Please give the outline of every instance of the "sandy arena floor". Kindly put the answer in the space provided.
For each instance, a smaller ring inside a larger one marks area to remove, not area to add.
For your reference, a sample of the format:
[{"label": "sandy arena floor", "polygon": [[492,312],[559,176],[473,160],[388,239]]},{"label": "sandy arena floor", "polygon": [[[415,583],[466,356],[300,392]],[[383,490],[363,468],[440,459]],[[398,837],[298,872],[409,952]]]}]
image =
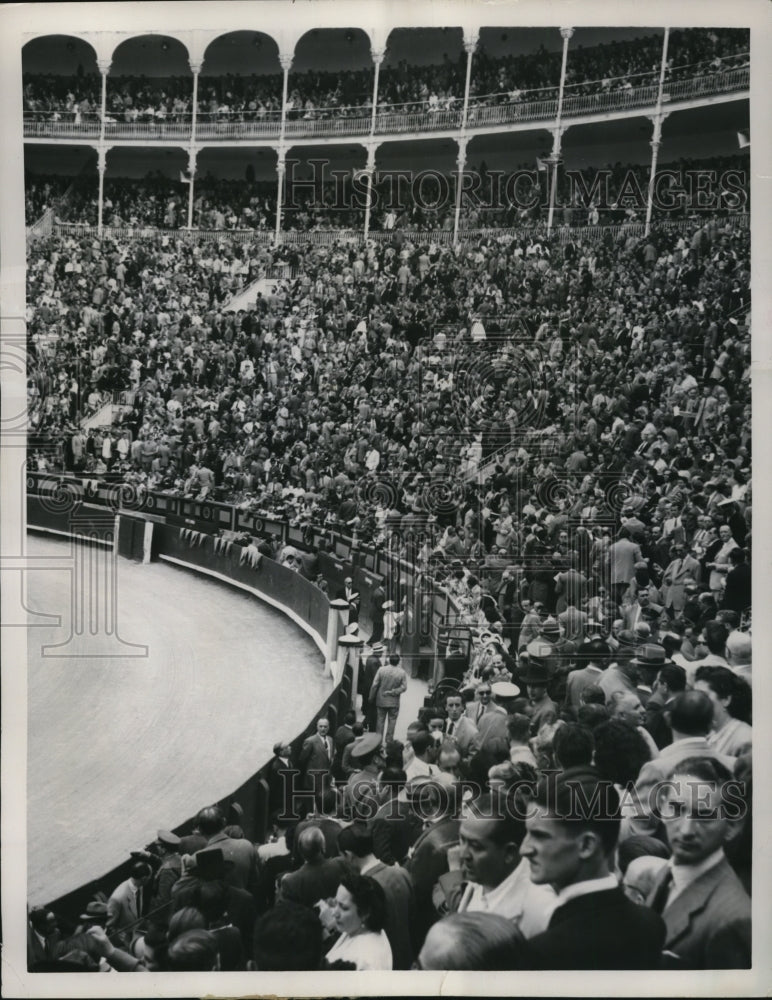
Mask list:
[{"label": "sandy arena floor", "polygon": [[[332,686],[317,648],[307,636],[280,613],[236,589],[164,563],[144,565],[118,559],[118,625],[123,640],[148,644],[148,657],[107,660],[42,656],[41,645],[65,641],[70,632],[71,574],[67,569],[27,572],[29,610],[62,615],[62,626],[30,629],[28,665],[28,899],[32,904],[50,900],[105,872],[152,839],[159,827],[174,827],[203,806],[234,790],[269,757],[275,740],[293,736],[306,725]],[[28,555],[37,558],[68,556],[71,543],[39,535],[28,536]]]}]

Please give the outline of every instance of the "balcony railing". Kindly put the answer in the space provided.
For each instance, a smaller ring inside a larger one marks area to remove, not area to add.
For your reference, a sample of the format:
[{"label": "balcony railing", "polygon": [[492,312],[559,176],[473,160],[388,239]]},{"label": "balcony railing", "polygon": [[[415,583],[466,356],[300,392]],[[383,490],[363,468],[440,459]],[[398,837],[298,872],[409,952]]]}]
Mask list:
[{"label": "balcony railing", "polygon": [[229,113],[198,113],[196,123],[196,138],[215,139],[241,139],[278,137],[281,129],[281,111],[252,112]]},{"label": "balcony railing", "polygon": [[75,116],[56,112],[37,112],[24,112],[24,138],[31,138],[99,138],[101,134],[101,124],[99,118],[89,118],[78,121]]},{"label": "balcony railing", "polygon": [[[520,122],[542,122],[548,128],[557,115],[558,93],[556,88],[546,94],[542,90],[531,100],[526,92],[514,99],[505,94],[484,95],[471,99],[466,124],[469,129],[497,127]],[[593,93],[580,93],[588,84],[566,87],[561,116],[567,118],[655,106],[659,82],[649,75],[632,79],[630,86],[601,86]],[[427,133],[459,130],[463,114],[462,102],[457,98],[451,107],[433,109],[426,105],[378,105],[374,133],[380,136],[407,133]],[[371,110],[362,107],[318,109],[310,112],[290,112],[285,123],[285,136],[292,139],[331,136],[368,136],[372,123]],[[281,114],[275,110],[257,117],[254,112],[200,113],[196,123],[196,139],[230,140],[274,138],[281,134]],[[743,91],[749,89],[750,65],[720,68],[686,78],[665,80],[663,100],[667,102],[699,99],[724,93]],[[81,121],[63,112],[25,111],[24,116],[24,136],[28,138],[98,138],[101,133],[100,118],[93,115]],[[192,119],[189,114],[139,121],[122,121],[108,115],[105,121],[105,137],[119,139],[158,139],[191,140]]]}]

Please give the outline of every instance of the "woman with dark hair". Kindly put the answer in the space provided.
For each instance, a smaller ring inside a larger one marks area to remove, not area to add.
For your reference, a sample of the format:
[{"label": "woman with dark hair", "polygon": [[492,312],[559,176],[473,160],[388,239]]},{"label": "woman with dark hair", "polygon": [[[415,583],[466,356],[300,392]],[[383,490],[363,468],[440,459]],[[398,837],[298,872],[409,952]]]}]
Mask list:
[{"label": "woman with dark hair", "polygon": [[695,677],[695,689],[705,692],[711,700],[713,708],[712,731],[708,738],[708,742],[715,751],[729,756],[737,757],[751,746],[752,740],[751,714],[752,698],[750,686],[729,668],[720,666],[704,666],[697,669]]},{"label": "woman with dark hair", "polygon": [[381,885],[371,878],[354,873],[347,873],[342,879],[335,898],[333,910],[334,925],[342,934],[327,954],[326,961],[330,966],[339,961],[353,964],[357,970],[391,970],[393,966],[391,948],[384,930],[386,914],[386,899]]},{"label": "woman with dark hair", "polygon": [[643,765],[650,759],[649,749],[645,741],[635,727],[619,719],[612,719],[598,725],[593,731],[595,747],[593,761],[603,778],[624,789],[635,782]]}]

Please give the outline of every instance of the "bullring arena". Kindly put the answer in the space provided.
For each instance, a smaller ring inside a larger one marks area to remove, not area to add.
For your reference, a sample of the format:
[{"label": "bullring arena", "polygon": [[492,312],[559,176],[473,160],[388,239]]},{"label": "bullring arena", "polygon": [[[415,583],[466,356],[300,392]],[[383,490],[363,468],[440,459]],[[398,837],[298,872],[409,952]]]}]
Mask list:
[{"label": "bullring arena", "polygon": [[[115,11],[109,27],[89,23],[86,7],[58,5],[35,31],[13,30],[19,65],[6,70],[23,155],[26,240],[25,505],[23,618],[27,627],[26,913],[28,990],[38,972],[508,971],[710,971],[730,992],[760,960],[752,949],[753,833],[751,291],[751,20],[743,5],[702,26],[679,26],[656,7],[649,26],[527,23],[515,7],[471,3],[362,5],[268,1],[252,5],[179,5]],[[723,805],[733,792],[738,814],[716,814],[694,835],[680,783],[702,782]]]}]

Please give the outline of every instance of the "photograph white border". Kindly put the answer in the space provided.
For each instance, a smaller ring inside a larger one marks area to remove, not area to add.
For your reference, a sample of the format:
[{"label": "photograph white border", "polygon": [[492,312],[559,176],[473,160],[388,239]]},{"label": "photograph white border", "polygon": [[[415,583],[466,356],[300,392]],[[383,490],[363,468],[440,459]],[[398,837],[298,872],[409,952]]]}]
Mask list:
[{"label": "photograph white border", "polygon": [[0,128],[4,139],[0,159],[0,324],[2,394],[0,436],[2,623],[8,622],[17,603],[24,555],[25,485],[20,462],[22,436],[15,429],[27,403],[22,351],[25,340],[25,271],[24,166],[22,123],[21,49],[28,32],[66,33],[78,30],[160,30],[170,26],[203,27],[229,21],[236,7],[245,23],[249,12],[283,3],[289,18],[312,6],[321,25],[342,26],[363,21],[363,7],[374,23],[402,8],[413,13],[405,22],[435,26],[465,24],[469,11],[481,5],[500,14],[500,22],[529,26],[751,26],[751,40],[753,424],[753,488],[757,514],[754,529],[754,637],[756,718],[753,755],[757,764],[754,805],[753,940],[754,966],[752,971],[632,973],[433,973],[429,972],[355,973],[252,973],[107,975],[26,973],[26,636],[23,627],[2,627],[2,814],[0,825],[2,852],[2,995],[6,997],[261,996],[409,995],[706,996],[762,996],[772,990],[772,941],[770,914],[772,814],[765,764],[772,759],[772,735],[765,719],[770,702],[770,616],[764,613],[763,594],[772,595],[769,528],[766,518],[772,459],[765,440],[772,415],[772,295],[772,211],[772,5],[764,0],[670,2],[651,0],[647,3],[556,0],[549,2],[497,0],[394,0],[264,0],[225,2],[94,3],[19,3],[0,6]]}]

